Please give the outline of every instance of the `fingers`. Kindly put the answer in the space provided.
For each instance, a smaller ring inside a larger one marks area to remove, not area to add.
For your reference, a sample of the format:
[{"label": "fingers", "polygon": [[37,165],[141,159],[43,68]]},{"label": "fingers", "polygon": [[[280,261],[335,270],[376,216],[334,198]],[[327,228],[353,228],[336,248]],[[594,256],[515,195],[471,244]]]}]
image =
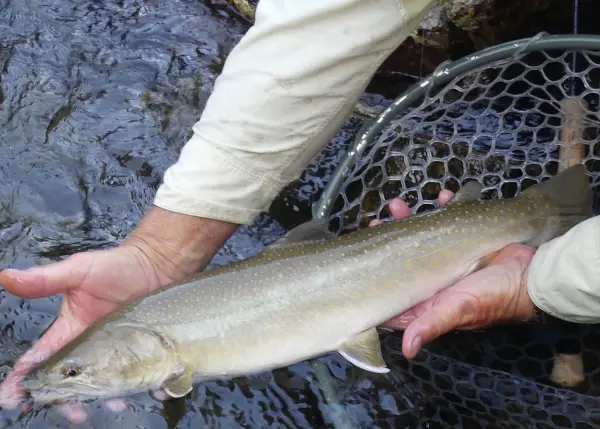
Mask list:
[{"label": "fingers", "polygon": [[533,256],[534,249],[520,245],[510,245],[503,249],[487,267],[462,279],[454,285],[440,292],[397,318],[406,327],[403,340],[403,354],[409,359],[414,357],[422,345],[427,344],[442,335],[457,329],[469,329],[486,326],[504,320],[524,320],[531,310],[532,306],[525,287],[521,285],[522,275]]},{"label": "fingers", "polygon": [[[528,246],[517,244],[511,244],[501,249],[495,257],[490,260],[488,267],[509,262],[517,262],[523,265],[528,265],[533,257],[535,249]],[[439,295],[446,291],[442,291],[427,300],[416,305],[407,311],[399,315],[387,322],[382,326],[394,329],[405,329],[416,319],[431,308],[434,302],[439,300]]]},{"label": "fingers", "polygon": [[120,399],[116,398],[118,399],[110,399],[105,402],[107,406],[110,411],[118,413],[126,410],[127,408],[127,404],[124,399]]},{"label": "fingers", "polygon": [[60,262],[38,267],[33,267],[26,270],[19,270],[7,269],[0,272],[0,282],[5,289],[10,293],[21,297],[30,299],[43,297],[65,292],[70,289],[80,284],[86,277],[91,265],[90,255],[81,254],[70,257]]},{"label": "fingers", "polygon": [[[14,409],[23,401],[24,390],[20,385],[21,379],[36,365],[55,353],[67,343],[84,331],[84,326],[69,319],[68,312],[63,312],[41,338],[16,362],[12,371],[0,386],[0,406],[9,409]],[[73,424],[83,424],[88,417],[83,404],[76,402],[68,402],[58,405],[58,411]],[[126,409],[126,402],[120,399],[113,399],[106,402],[108,409],[114,412],[120,412]]]},{"label": "fingers", "polygon": [[439,296],[436,302],[440,303],[435,306],[435,310],[430,311],[426,311],[409,324],[404,333],[402,349],[403,355],[408,359],[414,358],[422,346],[432,341],[442,335],[464,325],[470,317],[470,314],[465,312],[463,303],[449,294],[446,294],[450,296]]},{"label": "fingers", "polygon": [[35,359],[43,358],[43,360],[59,351],[63,346],[82,333],[86,328],[86,326],[73,317],[70,312],[66,311],[62,307],[59,316],[56,320],[33,346],[24,356],[32,353]]},{"label": "fingers", "polygon": [[12,371],[8,375],[4,381],[0,385],[0,406],[10,409],[16,408],[23,397],[24,391],[20,384],[21,379],[35,366],[55,353],[67,343],[84,331],[85,327],[79,323],[71,319],[68,312],[63,312],[38,341],[17,360]]},{"label": "fingers", "polygon": [[448,190],[441,190],[438,196],[438,200],[441,207],[445,205],[453,198],[454,194],[452,191]]},{"label": "fingers", "polygon": [[406,202],[398,198],[394,198],[389,203],[388,207],[392,215],[396,219],[400,219],[405,218],[411,215],[411,211],[409,207]]},{"label": "fingers", "polygon": [[74,402],[70,402],[58,405],[59,411],[70,421],[74,424],[83,424],[87,418],[87,414],[83,406],[83,404]]},{"label": "fingers", "polygon": [[[402,219],[407,217],[411,215],[411,211],[409,207],[406,202],[399,198],[393,198],[390,202],[388,207],[392,215],[396,219]],[[444,206],[446,204],[451,200],[454,195],[453,191],[446,190],[442,190],[438,197],[440,206]],[[375,219],[369,222],[369,227],[371,227],[382,224],[383,221]]]},{"label": "fingers", "polygon": [[0,386],[0,407],[7,409],[13,409],[17,407],[23,399],[24,395],[24,390],[20,384],[21,379],[38,363],[46,359],[48,356],[43,349],[35,345],[23,354],[17,361],[14,366],[12,371],[7,376]]},{"label": "fingers", "polygon": [[[388,207],[392,215],[396,219],[401,219],[410,216],[411,212],[409,206],[402,200],[398,198],[394,198],[389,203]],[[375,219],[370,221],[368,226],[371,227],[380,225],[384,222],[378,219]]]},{"label": "fingers", "polygon": [[153,396],[159,401],[164,401],[168,399],[169,397],[169,396],[163,389],[159,389],[157,390],[153,390]]},{"label": "fingers", "polygon": [[437,297],[437,294],[433,297],[414,306],[410,309],[403,313],[384,323],[382,326],[388,328],[396,330],[404,330],[413,322],[432,307],[436,297]]}]

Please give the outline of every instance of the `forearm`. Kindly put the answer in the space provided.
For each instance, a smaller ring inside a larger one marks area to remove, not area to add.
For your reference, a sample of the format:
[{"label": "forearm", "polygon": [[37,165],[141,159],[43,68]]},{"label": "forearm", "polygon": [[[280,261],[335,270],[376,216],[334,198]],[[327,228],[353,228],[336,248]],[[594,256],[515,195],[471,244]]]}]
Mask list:
[{"label": "forearm", "polygon": [[277,0],[260,0],[254,25],[230,54],[199,122],[193,127],[194,135],[184,147],[177,163],[167,170],[155,201],[156,205],[171,211],[236,223],[251,223],[257,214],[265,210],[283,187],[296,178],[310,161],[336,134],[380,64],[419,24],[434,0],[384,0],[380,1],[348,0],[281,2]]},{"label": "forearm", "polygon": [[600,217],[596,216],[581,223],[563,235],[539,247],[530,264],[527,277],[527,288],[529,296],[535,305],[543,311],[557,318],[572,322],[583,323],[600,323]]},{"label": "forearm", "polygon": [[175,279],[203,268],[241,223],[248,224],[267,207],[285,185],[296,178],[310,161],[335,135],[380,64],[410,33],[420,22],[434,0],[417,0],[369,2],[362,0],[309,1],[281,3],[277,0],[260,0],[255,24],[230,54],[200,120],[193,128],[194,134],[184,147],[177,163],[168,169],[155,200],[155,206],[123,244],[140,247]]},{"label": "forearm", "polygon": [[162,275],[166,276],[168,281],[177,280],[197,272],[206,266],[225,242],[235,231],[238,225],[233,223],[177,213],[154,206],[144,217],[136,229],[132,231],[124,242],[122,246],[134,246],[143,252],[153,264],[155,268],[159,267]]}]

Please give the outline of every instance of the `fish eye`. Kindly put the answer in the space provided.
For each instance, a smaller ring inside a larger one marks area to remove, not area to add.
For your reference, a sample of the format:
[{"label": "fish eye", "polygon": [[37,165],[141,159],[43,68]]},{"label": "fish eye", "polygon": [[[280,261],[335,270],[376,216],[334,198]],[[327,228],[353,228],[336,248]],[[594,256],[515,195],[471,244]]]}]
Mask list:
[{"label": "fish eye", "polygon": [[67,367],[63,367],[61,371],[64,376],[67,377],[75,377],[80,373],[79,368],[78,368],[74,366],[65,366]]}]

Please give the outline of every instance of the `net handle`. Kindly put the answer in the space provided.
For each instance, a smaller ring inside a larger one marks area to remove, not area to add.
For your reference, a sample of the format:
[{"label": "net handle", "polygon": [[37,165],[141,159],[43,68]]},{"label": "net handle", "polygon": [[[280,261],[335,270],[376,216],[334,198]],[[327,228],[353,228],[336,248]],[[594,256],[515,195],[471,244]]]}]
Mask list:
[{"label": "net handle", "polygon": [[532,37],[504,43],[490,47],[464,57],[453,62],[447,61],[440,64],[432,74],[409,87],[406,91],[397,98],[376,118],[361,127],[352,145],[344,155],[325,187],[319,200],[312,205],[312,212],[313,218],[317,219],[329,217],[332,208],[344,181],[355,165],[372,139],[401,112],[406,109],[437,86],[446,84],[457,76],[461,74],[493,62],[526,53],[551,49],[562,50],[572,49],[583,50],[600,50],[600,35],[549,35],[543,32]]}]

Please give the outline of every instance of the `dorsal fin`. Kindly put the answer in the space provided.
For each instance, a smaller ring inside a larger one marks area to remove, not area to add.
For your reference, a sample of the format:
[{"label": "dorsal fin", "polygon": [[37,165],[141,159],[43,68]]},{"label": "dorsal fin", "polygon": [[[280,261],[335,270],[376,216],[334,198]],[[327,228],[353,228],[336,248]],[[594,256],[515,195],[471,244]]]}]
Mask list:
[{"label": "dorsal fin", "polygon": [[267,249],[273,249],[280,248],[299,243],[305,242],[314,242],[326,240],[336,236],[328,230],[328,223],[327,219],[313,219],[292,229],[280,238],[267,246]]}]

